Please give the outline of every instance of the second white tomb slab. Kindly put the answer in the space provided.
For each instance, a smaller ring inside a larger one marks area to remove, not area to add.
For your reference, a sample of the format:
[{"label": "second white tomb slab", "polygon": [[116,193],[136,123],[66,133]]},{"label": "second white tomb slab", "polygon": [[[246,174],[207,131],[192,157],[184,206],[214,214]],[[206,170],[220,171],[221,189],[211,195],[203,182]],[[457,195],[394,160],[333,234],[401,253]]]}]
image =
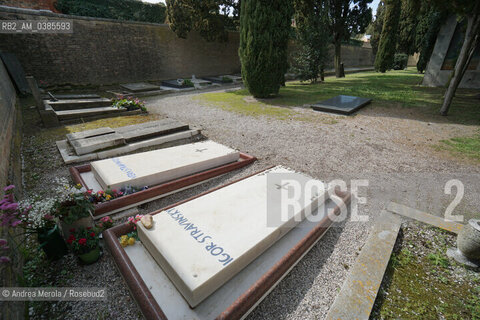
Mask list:
[{"label": "second white tomb slab", "polygon": [[91,168],[94,175],[101,187],[105,189],[119,189],[123,187],[130,186],[140,188],[147,186],[152,186],[175,179],[233,162],[238,161],[239,157],[239,152],[220,144],[210,141],[200,142],[119,157],[96,161],[91,163]]}]

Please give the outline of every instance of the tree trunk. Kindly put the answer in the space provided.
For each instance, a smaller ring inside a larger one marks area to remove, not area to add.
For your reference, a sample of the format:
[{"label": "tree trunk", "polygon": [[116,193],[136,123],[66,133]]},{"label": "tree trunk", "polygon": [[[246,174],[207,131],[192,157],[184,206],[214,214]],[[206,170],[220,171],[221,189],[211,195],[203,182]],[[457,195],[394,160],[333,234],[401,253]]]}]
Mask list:
[{"label": "tree trunk", "polygon": [[335,44],[334,42],[335,50],[335,55],[334,59],[335,73],[336,77],[339,78],[341,77],[341,72],[340,68],[341,60],[341,41],[339,37],[335,37]]},{"label": "tree trunk", "polygon": [[479,29],[480,24],[479,3],[477,2],[472,16],[468,16],[467,24],[467,28],[465,34],[465,38],[459,55],[456,62],[454,70],[452,72],[452,76],[445,94],[443,103],[440,112],[441,115],[446,116],[456,91],[463,77],[464,71],[466,70],[470,55],[472,50],[475,50],[472,45],[476,42],[475,39],[476,35]]}]

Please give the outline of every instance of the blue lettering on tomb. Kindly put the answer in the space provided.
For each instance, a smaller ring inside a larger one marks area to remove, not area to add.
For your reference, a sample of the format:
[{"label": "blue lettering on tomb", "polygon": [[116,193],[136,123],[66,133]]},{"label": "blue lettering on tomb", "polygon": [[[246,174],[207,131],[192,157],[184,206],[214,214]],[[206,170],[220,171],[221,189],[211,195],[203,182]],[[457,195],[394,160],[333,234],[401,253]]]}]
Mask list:
[{"label": "blue lettering on tomb", "polygon": [[111,159],[118,167],[118,168],[128,176],[128,178],[132,179],[136,178],[136,174],[134,173],[132,169],[129,168],[124,164],[117,158],[113,158]]},{"label": "blue lettering on tomb", "polygon": [[185,217],[179,210],[175,208],[172,208],[165,211],[171,218],[177,222],[179,226],[183,228],[191,237],[199,243],[204,243],[208,244],[203,248],[214,257],[218,258],[218,260],[224,267],[234,260],[229,254],[225,253],[225,250],[220,246],[214,243],[211,236],[205,234],[196,226]]}]

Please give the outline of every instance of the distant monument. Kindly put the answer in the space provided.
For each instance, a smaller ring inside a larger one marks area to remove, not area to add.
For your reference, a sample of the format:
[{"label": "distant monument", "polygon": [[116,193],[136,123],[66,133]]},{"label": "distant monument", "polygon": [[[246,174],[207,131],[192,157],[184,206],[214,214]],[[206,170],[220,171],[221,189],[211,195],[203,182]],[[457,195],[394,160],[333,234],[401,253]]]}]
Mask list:
[{"label": "distant monument", "polygon": [[[456,17],[453,15],[448,18],[446,22],[440,29],[432,55],[426,69],[424,78],[422,84],[428,86],[445,86],[449,79],[462,46],[464,37],[463,26],[466,22],[457,22]],[[476,49],[463,78],[459,86],[461,88],[480,88],[480,45],[477,45]]]}]

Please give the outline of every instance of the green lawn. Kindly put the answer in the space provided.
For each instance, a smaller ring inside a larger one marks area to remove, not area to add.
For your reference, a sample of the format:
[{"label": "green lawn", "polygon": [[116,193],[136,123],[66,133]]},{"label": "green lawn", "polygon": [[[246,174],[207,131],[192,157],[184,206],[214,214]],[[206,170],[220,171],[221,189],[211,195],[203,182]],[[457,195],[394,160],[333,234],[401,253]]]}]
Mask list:
[{"label": "green lawn", "polygon": [[455,235],[431,226],[421,225],[418,221],[403,228],[393,252],[380,289],[376,299],[370,319],[426,319],[430,320],[445,319],[469,319],[480,320],[480,275],[477,271],[466,268],[446,256],[446,249],[455,246]]},{"label": "green lawn", "polygon": [[461,89],[457,91],[457,95],[451,107],[451,111],[448,117],[440,117],[438,113],[445,89],[419,86],[424,75],[416,73],[415,67],[407,70],[397,71],[390,71],[384,74],[373,72],[364,72],[348,75],[344,78],[327,77],[324,83],[313,84],[303,83],[296,81],[287,83],[286,87],[281,87],[278,97],[252,102],[244,101],[250,95],[246,89],[233,92],[209,93],[202,94],[197,98],[230,111],[253,115],[272,115],[276,117],[288,117],[292,116],[290,108],[276,109],[269,108],[269,106],[281,106],[288,107],[309,104],[341,94],[372,98],[372,107],[403,108],[413,108],[421,114],[434,117],[439,121],[445,121],[469,124],[480,125],[480,100],[473,97],[479,91]]},{"label": "green lawn", "polygon": [[447,140],[442,140],[446,149],[453,153],[457,153],[480,161],[480,134],[470,137],[458,137]]}]

